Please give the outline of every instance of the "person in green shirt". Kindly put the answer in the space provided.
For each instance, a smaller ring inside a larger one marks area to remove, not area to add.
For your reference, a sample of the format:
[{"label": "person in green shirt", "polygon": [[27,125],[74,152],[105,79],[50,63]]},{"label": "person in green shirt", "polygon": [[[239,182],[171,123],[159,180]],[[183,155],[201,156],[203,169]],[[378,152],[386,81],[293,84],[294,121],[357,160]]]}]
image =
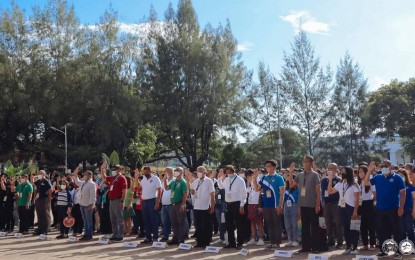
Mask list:
[{"label": "person in green shirt", "polygon": [[18,209],[18,213],[20,221],[19,228],[19,233],[22,233],[24,235],[28,234],[30,218],[29,219],[30,213],[30,209],[33,191],[33,187],[32,185],[28,180],[28,175],[22,175],[20,180],[20,184],[16,187],[16,197]]},{"label": "person in green shirt", "polygon": [[170,214],[173,232],[173,236],[172,240],[168,242],[169,245],[173,245],[177,244],[184,243],[185,238],[185,234],[186,228],[185,229],[186,221],[186,202],[188,194],[188,188],[187,183],[183,176],[184,171],[181,167],[177,167],[173,173],[175,180],[168,185],[165,178],[163,182],[166,190],[171,190],[171,201]]}]

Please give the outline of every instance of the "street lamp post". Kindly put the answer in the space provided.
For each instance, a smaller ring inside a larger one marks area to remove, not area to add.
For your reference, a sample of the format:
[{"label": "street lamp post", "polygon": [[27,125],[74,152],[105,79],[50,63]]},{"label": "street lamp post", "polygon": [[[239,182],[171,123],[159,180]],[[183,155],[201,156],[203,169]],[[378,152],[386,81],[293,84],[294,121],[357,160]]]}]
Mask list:
[{"label": "street lamp post", "polygon": [[278,128],[279,140],[278,138],[279,150],[280,164],[280,168],[282,168],[282,144],[283,144],[281,136],[281,132],[280,117],[280,92],[279,94],[280,88],[281,80],[277,80],[277,110]]},{"label": "street lamp post", "polygon": [[52,126],[50,127],[51,129],[59,132],[63,134],[65,138],[65,175],[67,172],[68,160],[67,143],[67,127],[71,125],[72,124],[68,123],[63,126],[60,128],[64,128],[64,131],[63,131]]}]

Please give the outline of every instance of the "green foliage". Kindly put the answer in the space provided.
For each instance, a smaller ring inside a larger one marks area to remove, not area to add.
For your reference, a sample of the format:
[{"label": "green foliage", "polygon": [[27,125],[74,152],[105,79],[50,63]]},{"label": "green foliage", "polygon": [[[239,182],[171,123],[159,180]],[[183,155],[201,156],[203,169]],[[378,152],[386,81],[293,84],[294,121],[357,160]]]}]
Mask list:
[{"label": "green foliage", "polygon": [[110,160],[110,165],[119,165],[120,163],[120,161],[118,153],[115,151],[113,151],[110,156],[109,162]]},{"label": "green foliage", "polygon": [[132,167],[136,167],[140,168],[146,161],[150,160],[156,151],[157,147],[156,142],[157,144],[157,136],[149,125],[147,125],[138,129],[134,137],[135,138],[130,139],[128,146],[127,145],[126,157],[130,166]]}]

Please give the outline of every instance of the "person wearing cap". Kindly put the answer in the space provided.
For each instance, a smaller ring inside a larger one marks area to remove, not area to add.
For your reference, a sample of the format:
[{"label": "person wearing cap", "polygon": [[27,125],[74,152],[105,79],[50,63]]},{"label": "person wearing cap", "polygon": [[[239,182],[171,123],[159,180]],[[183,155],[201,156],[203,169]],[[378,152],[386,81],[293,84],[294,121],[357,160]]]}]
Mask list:
[{"label": "person wearing cap", "polygon": [[[162,204],[161,217],[163,228],[163,236],[161,240],[159,241],[167,242],[171,233],[171,221],[170,217],[171,199],[171,190],[166,190],[163,184]],[[165,176],[168,186],[174,180],[173,177],[173,171],[174,171],[172,167],[167,167],[165,170]]]},{"label": "person wearing cap", "polygon": [[18,213],[20,221],[19,228],[19,232],[23,234],[28,234],[30,222],[30,208],[32,197],[33,192],[33,188],[32,184],[28,181],[28,175],[25,174],[21,176],[20,183],[16,188],[16,197],[18,209]]},{"label": "person wearing cap", "polygon": [[194,217],[195,227],[197,234],[197,245],[194,247],[204,247],[208,246],[211,242],[212,238],[212,217],[214,212],[215,206],[215,191],[213,182],[210,178],[206,177],[206,168],[203,166],[199,166],[197,169],[197,177],[190,186],[190,192],[194,199],[194,205],[193,209]]},{"label": "person wearing cap", "polygon": [[[226,174],[225,176],[223,173],[219,177],[218,184],[220,189],[225,189],[225,198],[226,206],[225,213],[226,227],[228,235],[228,244],[223,248],[235,248],[238,250],[242,249],[243,244],[247,236],[244,232],[243,221],[243,216],[245,212],[244,208],[246,203],[247,193],[245,182],[242,178],[235,174],[235,168],[231,165],[225,166]],[[237,242],[236,244],[235,234],[234,236],[235,226],[237,231]]]},{"label": "person wearing cap", "polygon": [[47,234],[51,223],[51,218],[50,213],[52,193],[52,186],[49,180],[46,179],[46,173],[44,170],[40,170],[37,177],[39,179],[33,184],[36,186],[35,195],[36,200],[35,203],[36,210],[38,223],[38,229],[34,233],[34,235]]},{"label": "person wearing cap", "polygon": [[151,168],[147,166],[143,168],[144,176],[141,181],[142,197],[142,215],[144,224],[145,232],[146,239],[141,243],[151,243],[154,241],[158,241],[159,216],[158,213],[160,209],[160,205],[162,192],[161,187],[161,182],[159,178],[151,173]]},{"label": "person wearing cap", "polygon": [[107,176],[105,172],[107,167],[106,162],[104,162],[101,167],[101,174],[102,178],[108,182],[109,186],[108,197],[110,201],[109,207],[111,224],[112,226],[112,236],[110,237],[110,241],[117,242],[122,242],[124,235],[124,227],[123,204],[123,199],[125,196],[125,190],[127,187],[127,182],[126,178],[121,174],[121,165],[116,165],[114,171],[111,172],[112,176]]},{"label": "person wearing cap", "polygon": [[164,186],[165,190],[171,191],[171,202],[170,215],[172,226],[173,231],[173,235],[172,239],[168,243],[169,245],[173,245],[181,243],[184,243],[185,239],[186,227],[186,202],[188,194],[188,186],[186,181],[183,177],[183,170],[181,167],[177,167],[173,173],[174,179],[168,186],[166,178],[164,181]]},{"label": "person wearing cap", "polygon": [[[365,186],[374,185],[377,192],[373,192],[376,197],[376,225],[379,243],[380,252],[376,253],[378,257],[383,257],[387,256],[387,252],[383,252],[383,243],[393,235],[394,238],[398,244],[400,243],[399,239],[400,235],[399,224],[399,218],[403,216],[406,194],[406,190],[405,183],[401,176],[393,172],[393,166],[389,160],[385,160],[380,164],[381,173],[370,179],[370,175],[375,171],[376,166],[375,162],[371,162],[365,177]],[[402,257],[398,251],[395,255],[395,259],[401,259]]]},{"label": "person wearing cap", "polygon": [[95,206],[97,196],[96,195],[97,190],[96,185],[92,180],[93,173],[89,170],[85,171],[84,175],[84,179],[81,181],[78,176],[79,171],[79,167],[77,167],[74,172],[75,182],[79,186],[80,198],[79,202],[83,221],[84,225],[84,236],[79,240],[84,241],[91,240],[93,237],[93,210]]}]

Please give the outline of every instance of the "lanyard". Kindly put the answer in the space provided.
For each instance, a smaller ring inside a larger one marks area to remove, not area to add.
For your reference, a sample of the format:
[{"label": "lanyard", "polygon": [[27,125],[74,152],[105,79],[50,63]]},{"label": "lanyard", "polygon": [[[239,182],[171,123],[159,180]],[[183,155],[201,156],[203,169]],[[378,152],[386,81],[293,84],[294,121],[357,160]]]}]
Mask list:
[{"label": "lanyard", "polygon": [[236,175],[233,180],[230,184],[229,192],[230,191],[231,191],[232,186],[235,181],[237,177]]},{"label": "lanyard", "polygon": [[343,199],[345,196],[345,194],[349,187],[353,185],[348,185],[346,189],[344,187],[344,181],[343,184]]},{"label": "lanyard", "polygon": [[[112,185],[114,185],[117,180],[121,175],[119,175],[113,180]],[[82,189],[81,188],[81,190],[82,190]]]},{"label": "lanyard", "polygon": [[84,182],[81,187],[81,194],[83,189],[83,188],[85,184],[85,182]]},{"label": "lanyard", "polygon": [[199,178],[199,182],[197,188],[196,187],[196,192],[197,192],[199,188],[204,181],[204,178],[201,182]]}]

